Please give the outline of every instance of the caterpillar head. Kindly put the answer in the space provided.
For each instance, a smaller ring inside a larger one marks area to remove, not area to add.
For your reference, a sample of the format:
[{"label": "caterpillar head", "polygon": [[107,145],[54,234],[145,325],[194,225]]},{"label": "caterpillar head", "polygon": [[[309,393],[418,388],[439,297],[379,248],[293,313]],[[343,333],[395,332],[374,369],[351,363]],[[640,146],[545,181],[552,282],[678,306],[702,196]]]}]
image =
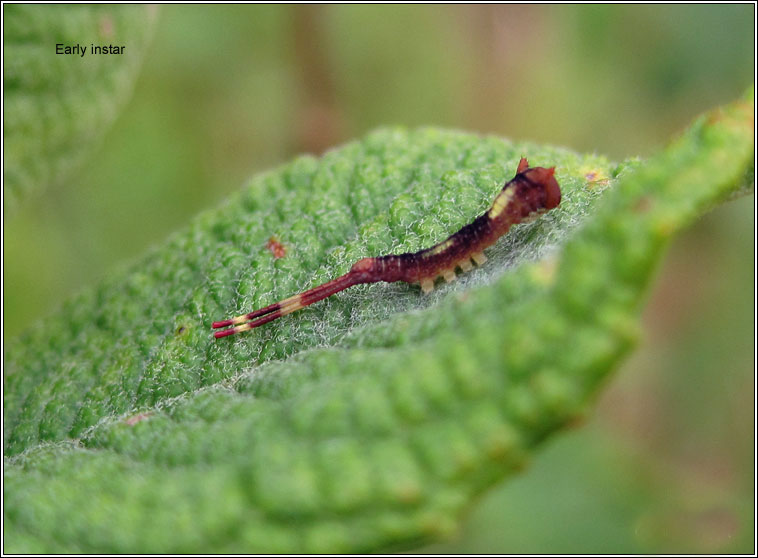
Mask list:
[{"label": "caterpillar head", "polygon": [[525,177],[530,187],[538,192],[531,192],[531,196],[545,211],[550,210],[558,206],[561,200],[561,193],[560,188],[554,176],[555,167],[546,168],[542,167],[529,168],[527,160],[522,157],[517,171],[518,175]]}]

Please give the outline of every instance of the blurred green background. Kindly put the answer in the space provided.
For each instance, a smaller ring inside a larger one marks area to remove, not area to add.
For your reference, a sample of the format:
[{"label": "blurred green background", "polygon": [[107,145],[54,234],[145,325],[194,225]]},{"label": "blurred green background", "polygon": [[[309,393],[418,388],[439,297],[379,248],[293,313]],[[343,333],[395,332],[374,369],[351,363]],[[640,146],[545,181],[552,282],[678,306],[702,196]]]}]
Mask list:
[{"label": "blurred green background", "polygon": [[[96,282],[184,225],[200,210],[214,206],[253,175],[305,152],[318,153],[383,125],[435,125],[566,146],[580,152],[599,152],[617,160],[653,154],[700,112],[738,97],[754,79],[754,5],[520,6],[163,6],[132,98],[91,157],[63,183],[26,202],[4,225],[4,340],[16,335],[70,294]],[[721,206],[676,241],[650,294],[641,347],[612,379],[583,427],[556,437],[521,476],[484,495],[472,509],[457,540],[419,550],[427,552],[754,552],[754,241],[753,195]]]}]

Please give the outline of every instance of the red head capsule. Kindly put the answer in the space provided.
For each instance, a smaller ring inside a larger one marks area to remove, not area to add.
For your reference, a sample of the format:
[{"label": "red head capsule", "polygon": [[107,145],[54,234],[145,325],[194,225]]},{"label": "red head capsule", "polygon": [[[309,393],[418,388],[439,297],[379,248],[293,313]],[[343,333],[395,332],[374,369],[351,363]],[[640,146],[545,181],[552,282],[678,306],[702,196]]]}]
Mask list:
[{"label": "red head capsule", "polygon": [[554,177],[555,167],[545,168],[537,167],[529,171],[529,177],[543,188],[545,193],[544,204],[545,210],[553,209],[559,205],[561,200],[561,192],[558,184]]}]

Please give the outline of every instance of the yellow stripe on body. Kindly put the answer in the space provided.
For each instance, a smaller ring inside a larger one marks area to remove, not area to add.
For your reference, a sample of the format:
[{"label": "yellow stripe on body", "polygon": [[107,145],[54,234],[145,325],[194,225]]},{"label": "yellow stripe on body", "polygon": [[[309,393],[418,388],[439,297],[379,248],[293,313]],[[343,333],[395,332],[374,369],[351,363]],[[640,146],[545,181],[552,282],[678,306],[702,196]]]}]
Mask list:
[{"label": "yellow stripe on body", "polygon": [[302,292],[298,294],[283,300],[279,302],[280,307],[284,307],[294,303],[299,303],[302,296]]},{"label": "yellow stripe on body", "polygon": [[500,193],[495,199],[491,208],[488,213],[488,217],[491,219],[495,219],[502,213],[512,200],[515,190],[512,188],[508,188]]},{"label": "yellow stripe on body", "polygon": [[441,253],[454,244],[455,241],[453,239],[449,239],[423,252],[423,257],[430,257]]},{"label": "yellow stripe on body", "polygon": [[233,329],[235,334],[246,331],[252,329],[249,322],[242,325],[235,326]]},{"label": "yellow stripe on body", "polygon": [[280,304],[280,308],[255,320],[250,321],[241,325],[237,325],[233,328],[235,334],[253,329],[253,324],[260,320],[270,321],[294,312],[304,307],[301,301],[302,295],[297,295],[287,299]]},{"label": "yellow stripe on body", "polygon": [[[278,303],[279,307],[280,308],[271,312],[281,312],[281,316],[287,314],[302,307],[301,301],[302,293],[283,300]],[[231,325],[235,325],[243,324],[251,319],[247,316],[250,314],[245,314],[232,318]],[[293,305],[297,306],[293,309],[288,309]]]},{"label": "yellow stripe on body", "polygon": [[282,304],[279,310],[275,311],[281,316],[283,316],[298,310],[304,307],[304,306],[301,300],[302,295],[297,295],[296,297],[292,297],[286,305]]}]

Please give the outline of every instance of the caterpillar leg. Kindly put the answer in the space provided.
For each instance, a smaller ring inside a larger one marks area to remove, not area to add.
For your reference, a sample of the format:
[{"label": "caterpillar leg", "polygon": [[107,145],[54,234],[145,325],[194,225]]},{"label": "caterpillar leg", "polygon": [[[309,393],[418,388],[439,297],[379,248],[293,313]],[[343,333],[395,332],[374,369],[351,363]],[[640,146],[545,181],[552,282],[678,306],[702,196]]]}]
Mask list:
[{"label": "caterpillar leg", "polygon": [[466,259],[461,261],[458,264],[458,265],[464,273],[470,271],[474,268],[469,258]]},{"label": "caterpillar leg", "polygon": [[484,252],[477,252],[471,255],[471,257],[477,265],[481,266],[482,265],[487,262],[487,257],[482,253]]},{"label": "caterpillar leg", "polygon": [[425,279],[420,282],[420,284],[421,288],[424,294],[428,294],[433,291],[434,287],[434,281],[430,279]]}]

